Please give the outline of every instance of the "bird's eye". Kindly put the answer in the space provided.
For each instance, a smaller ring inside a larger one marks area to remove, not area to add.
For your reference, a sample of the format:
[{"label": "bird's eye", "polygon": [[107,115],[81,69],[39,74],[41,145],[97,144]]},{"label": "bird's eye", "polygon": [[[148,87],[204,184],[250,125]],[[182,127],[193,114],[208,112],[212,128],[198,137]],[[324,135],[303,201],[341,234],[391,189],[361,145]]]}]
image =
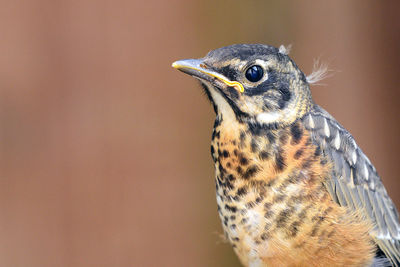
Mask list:
[{"label": "bird's eye", "polygon": [[256,82],[260,80],[263,76],[264,73],[262,67],[261,67],[258,65],[254,65],[250,67],[246,70],[245,77],[251,82]]}]

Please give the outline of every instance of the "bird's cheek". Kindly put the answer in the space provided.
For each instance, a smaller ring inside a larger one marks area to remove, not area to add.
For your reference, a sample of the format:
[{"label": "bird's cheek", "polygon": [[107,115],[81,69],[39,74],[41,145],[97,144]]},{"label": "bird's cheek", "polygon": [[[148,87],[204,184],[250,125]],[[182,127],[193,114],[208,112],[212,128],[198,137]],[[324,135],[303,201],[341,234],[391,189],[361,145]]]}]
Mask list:
[{"label": "bird's cheek", "polygon": [[252,99],[246,99],[245,97],[241,99],[241,105],[240,105],[243,112],[250,114],[257,114],[262,112],[262,110],[258,104],[253,101],[250,100]]}]

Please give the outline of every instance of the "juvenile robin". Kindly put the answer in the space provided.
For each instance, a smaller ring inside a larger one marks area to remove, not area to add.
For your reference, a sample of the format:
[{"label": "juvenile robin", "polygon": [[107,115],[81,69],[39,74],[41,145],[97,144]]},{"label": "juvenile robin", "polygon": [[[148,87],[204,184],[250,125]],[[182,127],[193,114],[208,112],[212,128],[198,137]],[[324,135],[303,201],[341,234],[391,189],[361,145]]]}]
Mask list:
[{"label": "juvenile robin", "polygon": [[199,79],[217,114],[212,134],[211,155],[215,165],[215,174],[217,205],[225,234],[244,266],[400,266],[400,227],[398,214],[373,165],[358,146],[353,138],[332,116],[313,102],[309,86],[313,79],[307,78],[287,54],[283,45],[279,48],[258,44],[242,44],[225,47],[211,51],[204,58],[175,61],[172,67]]}]

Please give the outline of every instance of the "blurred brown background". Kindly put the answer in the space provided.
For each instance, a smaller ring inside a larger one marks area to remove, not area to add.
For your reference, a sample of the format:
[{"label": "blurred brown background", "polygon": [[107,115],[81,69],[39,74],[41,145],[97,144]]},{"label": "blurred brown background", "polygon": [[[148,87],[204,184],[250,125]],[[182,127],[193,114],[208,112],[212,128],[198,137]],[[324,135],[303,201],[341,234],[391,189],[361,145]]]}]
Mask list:
[{"label": "blurred brown background", "polygon": [[214,116],[212,109],[195,80],[169,67],[174,60],[204,56],[209,50],[234,43],[293,44],[292,56],[305,73],[311,72],[314,59],[319,57],[334,70],[334,76],[324,81],[327,86],[313,87],[313,97],[349,130],[375,165],[395,203],[400,207],[399,120],[400,33],[399,6],[395,1],[215,1],[209,0],[99,1],[1,0],[0,11],[0,266],[240,266],[229,245],[222,244],[219,234],[221,230],[215,204],[213,173],[209,145]]}]

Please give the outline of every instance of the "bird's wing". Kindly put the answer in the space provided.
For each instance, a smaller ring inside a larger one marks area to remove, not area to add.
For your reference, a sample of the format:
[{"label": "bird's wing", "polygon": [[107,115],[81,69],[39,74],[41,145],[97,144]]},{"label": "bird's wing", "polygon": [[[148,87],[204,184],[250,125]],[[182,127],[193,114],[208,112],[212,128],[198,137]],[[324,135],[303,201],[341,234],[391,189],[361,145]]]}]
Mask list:
[{"label": "bird's wing", "polygon": [[398,213],[383,184],[374,167],[366,156],[358,146],[351,134],[342,127],[335,119],[319,106],[316,105],[304,118],[305,127],[310,131],[313,142],[321,148],[325,155],[332,160],[334,166],[332,172],[332,178],[326,182],[326,186],[330,194],[335,202],[342,206],[346,206],[352,210],[361,210],[362,215],[372,221],[374,227],[370,234],[387,257],[391,259],[396,266],[400,265],[400,226]]}]

